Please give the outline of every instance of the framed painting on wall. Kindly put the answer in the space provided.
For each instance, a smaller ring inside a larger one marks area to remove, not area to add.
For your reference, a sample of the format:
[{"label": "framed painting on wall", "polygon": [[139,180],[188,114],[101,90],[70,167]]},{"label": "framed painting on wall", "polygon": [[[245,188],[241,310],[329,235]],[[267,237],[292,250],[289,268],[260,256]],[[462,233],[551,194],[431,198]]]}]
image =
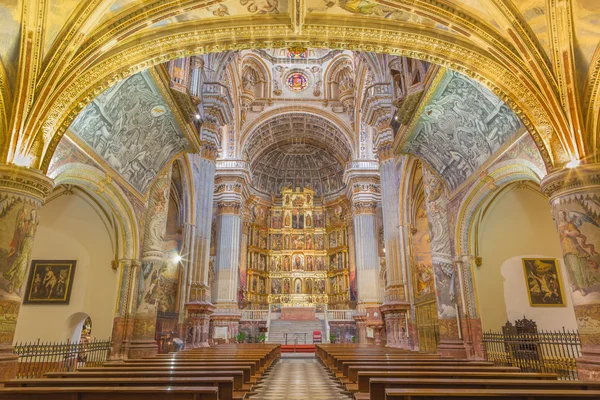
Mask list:
[{"label": "framed painting on wall", "polygon": [[69,304],[73,283],[76,264],[76,260],[32,260],[23,303],[26,304]]},{"label": "framed painting on wall", "polygon": [[563,288],[557,260],[550,258],[524,258],[522,259],[529,300],[532,307],[549,306],[565,306],[565,301]]}]

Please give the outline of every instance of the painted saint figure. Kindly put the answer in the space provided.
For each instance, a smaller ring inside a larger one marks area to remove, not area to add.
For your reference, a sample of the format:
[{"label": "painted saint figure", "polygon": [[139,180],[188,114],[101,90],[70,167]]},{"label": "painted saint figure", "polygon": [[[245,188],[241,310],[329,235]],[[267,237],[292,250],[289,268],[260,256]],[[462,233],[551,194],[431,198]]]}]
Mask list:
[{"label": "painted saint figure", "polygon": [[18,211],[15,229],[8,253],[8,264],[9,268],[3,273],[3,277],[9,281],[8,293],[15,291],[20,295],[20,291],[24,281],[27,270],[29,260],[38,223],[37,211],[33,208],[30,212],[30,218],[25,221],[25,210],[22,209]]}]

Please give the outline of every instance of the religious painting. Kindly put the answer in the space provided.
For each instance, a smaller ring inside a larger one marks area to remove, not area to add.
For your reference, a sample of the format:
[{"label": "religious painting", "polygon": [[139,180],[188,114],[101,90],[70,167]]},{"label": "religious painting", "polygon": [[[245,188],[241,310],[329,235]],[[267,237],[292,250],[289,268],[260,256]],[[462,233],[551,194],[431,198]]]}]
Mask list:
[{"label": "religious painting", "polygon": [[325,292],[325,281],[324,279],[320,279],[316,281],[316,288],[318,293],[320,294],[324,294]]},{"label": "religious painting", "polygon": [[32,260],[30,271],[23,303],[26,304],[69,304],[73,283],[76,264],[76,260]]},{"label": "religious painting", "polygon": [[304,255],[302,254],[295,254],[293,255],[292,256],[292,270],[303,270],[304,268]]},{"label": "religious painting", "polygon": [[280,278],[276,278],[271,280],[271,294],[281,294],[282,290],[282,281]]},{"label": "religious painting", "polygon": [[415,231],[413,235],[412,246],[412,251],[414,255],[414,266],[413,270],[414,276],[414,290],[416,299],[426,301],[435,296],[433,271],[430,240],[429,229],[429,223],[424,202],[421,202],[417,208],[415,222]]},{"label": "religious painting", "polygon": [[304,47],[291,47],[293,48],[288,48],[288,53],[287,51],[288,58],[293,59],[307,59],[308,57],[308,48]]},{"label": "religious painting", "polygon": [[274,211],[271,220],[271,225],[273,229],[278,229],[282,228],[282,215],[280,211]]},{"label": "religious painting", "polygon": [[280,234],[273,234],[271,238],[272,246],[272,250],[282,250],[283,246],[283,236]]},{"label": "religious painting", "polygon": [[305,197],[303,196],[295,196],[292,201],[293,206],[296,207],[303,207],[305,203]]},{"label": "religious painting", "polygon": [[301,235],[292,235],[292,245],[294,250],[300,250],[304,249],[305,241],[304,235],[300,234]]},{"label": "religious painting", "polygon": [[292,220],[291,213],[287,212],[286,212],[284,216],[284,227],[291,227],[292,225]]},{"label": "religious painting", "polygon": [[265,230],[261,230],[259,234],[259,244],[260,248],[265,249],[267,248],[267,233]]},{"label": "religious painting", "polygon": [[540,258],[525,258],[522,259],[530,304],[532,307],[541,306],[565,306],[564,294],[561,282],[559,267],[556,259]]},{"label": "religious painting", "polygon": [[313,248],[313,238],[312,234],[308,233],[310,234],[306,234],[305,239],[305,249],[308,250],[312,250]]},{"label": "religious painting", "polygon": [[314,244],[315,250],[323,250],[324,248],[324,239],[322,234],[315,234],[314,237]]},{"label": "religious painting", "polygon": [[325,270],[325,266],[324,257],[323,257],[320,256],[315,258],[315,263],[316,269],[317,271],[321,271]]},{"label": "religious painting", "polygon": [[329,269],[332,270],[336,269],[338,265],[338,258],[337,254],[334,254],[330,256]]},{"label": "religious painting", "polygon": [[180,243],[176,240],[165,241],[164,249],[163,266],[159,279],[159,289],[157,294],[158,302],[158,310],[161,312],[176,312],[179,276],[179,268],[180,264],[176,257],[180,252]]},{"label": "religious painting", "polygon": [[292,228],[295,229],[303,229],[304,227],[304,214],[300,213],[300,211],[298,210],[294,210],[292,216]]},{"label": "religious painting", "polygon": [[316,228],[323,228],[324,226],[324,217],[322,212],[314,212],[313,217],[313,221],[315,229]]},{"label": "religious painting", "polygon": [[285,235],[284,238],[284,249],[286,250],[290,250],[291,248],[291,239],[290,235]]},{"label": "religious painting", "polygon": [[329,248],[333,248],[337,247],[337,236],[335,232],[331,232],[329,235]]}]

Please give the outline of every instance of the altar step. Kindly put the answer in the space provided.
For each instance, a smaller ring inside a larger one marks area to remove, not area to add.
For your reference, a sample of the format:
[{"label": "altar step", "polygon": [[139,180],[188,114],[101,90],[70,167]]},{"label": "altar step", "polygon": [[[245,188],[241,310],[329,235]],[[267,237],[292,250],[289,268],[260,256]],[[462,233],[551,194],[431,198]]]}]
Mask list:
[{"label": "altar step", "polygon": [[318,330],[324,334],[324,326],[323,321],[316,319],[314,320],[272,320],[270,324],[268,343],[286,344],[286,333],[287,335],[287,345],[292,345],[296,344],[301,345],[305,344],[309,345],[313,344],[313,332]]},{"label": "altar step", "polygon": [[291,344],[293,345],[281,345],[281,353],[315,353],[316,351],[316,347],[314,344],[304,345],[295,345]]}]

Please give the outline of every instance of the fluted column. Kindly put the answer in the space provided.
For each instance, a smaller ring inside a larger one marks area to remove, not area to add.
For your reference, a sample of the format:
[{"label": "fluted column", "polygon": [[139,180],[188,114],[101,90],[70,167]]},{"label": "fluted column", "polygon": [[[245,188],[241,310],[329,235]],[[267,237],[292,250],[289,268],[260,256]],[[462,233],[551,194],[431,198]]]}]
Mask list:
[{"label": "fluted column", "polygon": [[241,315],[238,305],[238,290],[242,232],[242,210],[248,195],[249,174],[248,164],[240,160],[224,161],[217,164],[217,176],[215,184],[215,202],[217,207],[216,224],[215,288],[213,295],[214,313],[211,317],[211,331],[213,339],[222,339],[231,342],[238,331],[238,326]]},{"label": "fluted column", "polygon": [[423,167],[423,177],[426,208],[430,229],[430,241],[433,267],[440,335],[438,353],[465,359],[467,355],[460,330],[460,322],[458,307],[458,275],[453,261],[451,245],[451,235],[448,218],[448,201],[442,181],[427,169]]},{"label": "fluted column", "polygon": [[194,230],[190,233],[192,237],[189,246],[189,252],[183,259],[187,258],[188,270],[187,295],[185,303],[185,308],[187,320],[186,325],[192,332],[191,343],[187,343],[193,347],[202,346],[208,346],[208,321],[214,309],[209,297],[209,266],[211,233],[216,165],[216,147],[206,144],[202,148],[200,153],[188,155],[192,171],[194,194],[193,199],[194,221]]},{"label": "fluted column", "polygon": [[156,354],[158,349],[155,339],[156,324],[159,301],[158,294],[160,273],[163,266],[164,250],[164,237],[166,229],[172,168],[170,167],[157,178],[151,187],[145,219],[142,252],[141,269],[139,274],[135,316],[132,339],[129,349],[129,358],[139,358]]},{"label": "fluted column", "polygon": [[600,263],[600,214],[597,207],[600,202],[600,164],[580,165],[575,168],[558,170],[545,177],[541,185],[542,190],[550,199],[562,249],[564,262],[568,273],[570,285],[564,285],[562,290],[571,290],[573,303],[581,342],[581,357],[576,361],[580,380],[600,381],[600,296],[598,267]]},{"label": "fluted column", "polygon": [[24,286],[29,268],[30,259],[37,227],[39,221],[37,213],[47,195],[52,191],[53,181],[37,170],[11,165],[0,165],[0,199],[2,203],[0,215],[0,249],[5,255],[5,261],[0,270],[0,308],[2,316],[0,320],[0,380],[15,378],[17,370],[17,356],[12,353],[12,346],[19,312],[25,288]]},{"label": "fluted column", "polygon": [[377,210],[380,204],[381,192],[379,181],[378,162],[364,162],[350,162],[345,172],[345,179],[348,190],[348,196],[352,205],[353,231],[355,243],[355,257],[358,294],[357,315],[356,320],[359,343],[365,343],[369,340],[365,332],[368,327],[378,334],[384,325],[380,307],[382,303],[383,293],[380,283],[380,269],[377,222]]}]

